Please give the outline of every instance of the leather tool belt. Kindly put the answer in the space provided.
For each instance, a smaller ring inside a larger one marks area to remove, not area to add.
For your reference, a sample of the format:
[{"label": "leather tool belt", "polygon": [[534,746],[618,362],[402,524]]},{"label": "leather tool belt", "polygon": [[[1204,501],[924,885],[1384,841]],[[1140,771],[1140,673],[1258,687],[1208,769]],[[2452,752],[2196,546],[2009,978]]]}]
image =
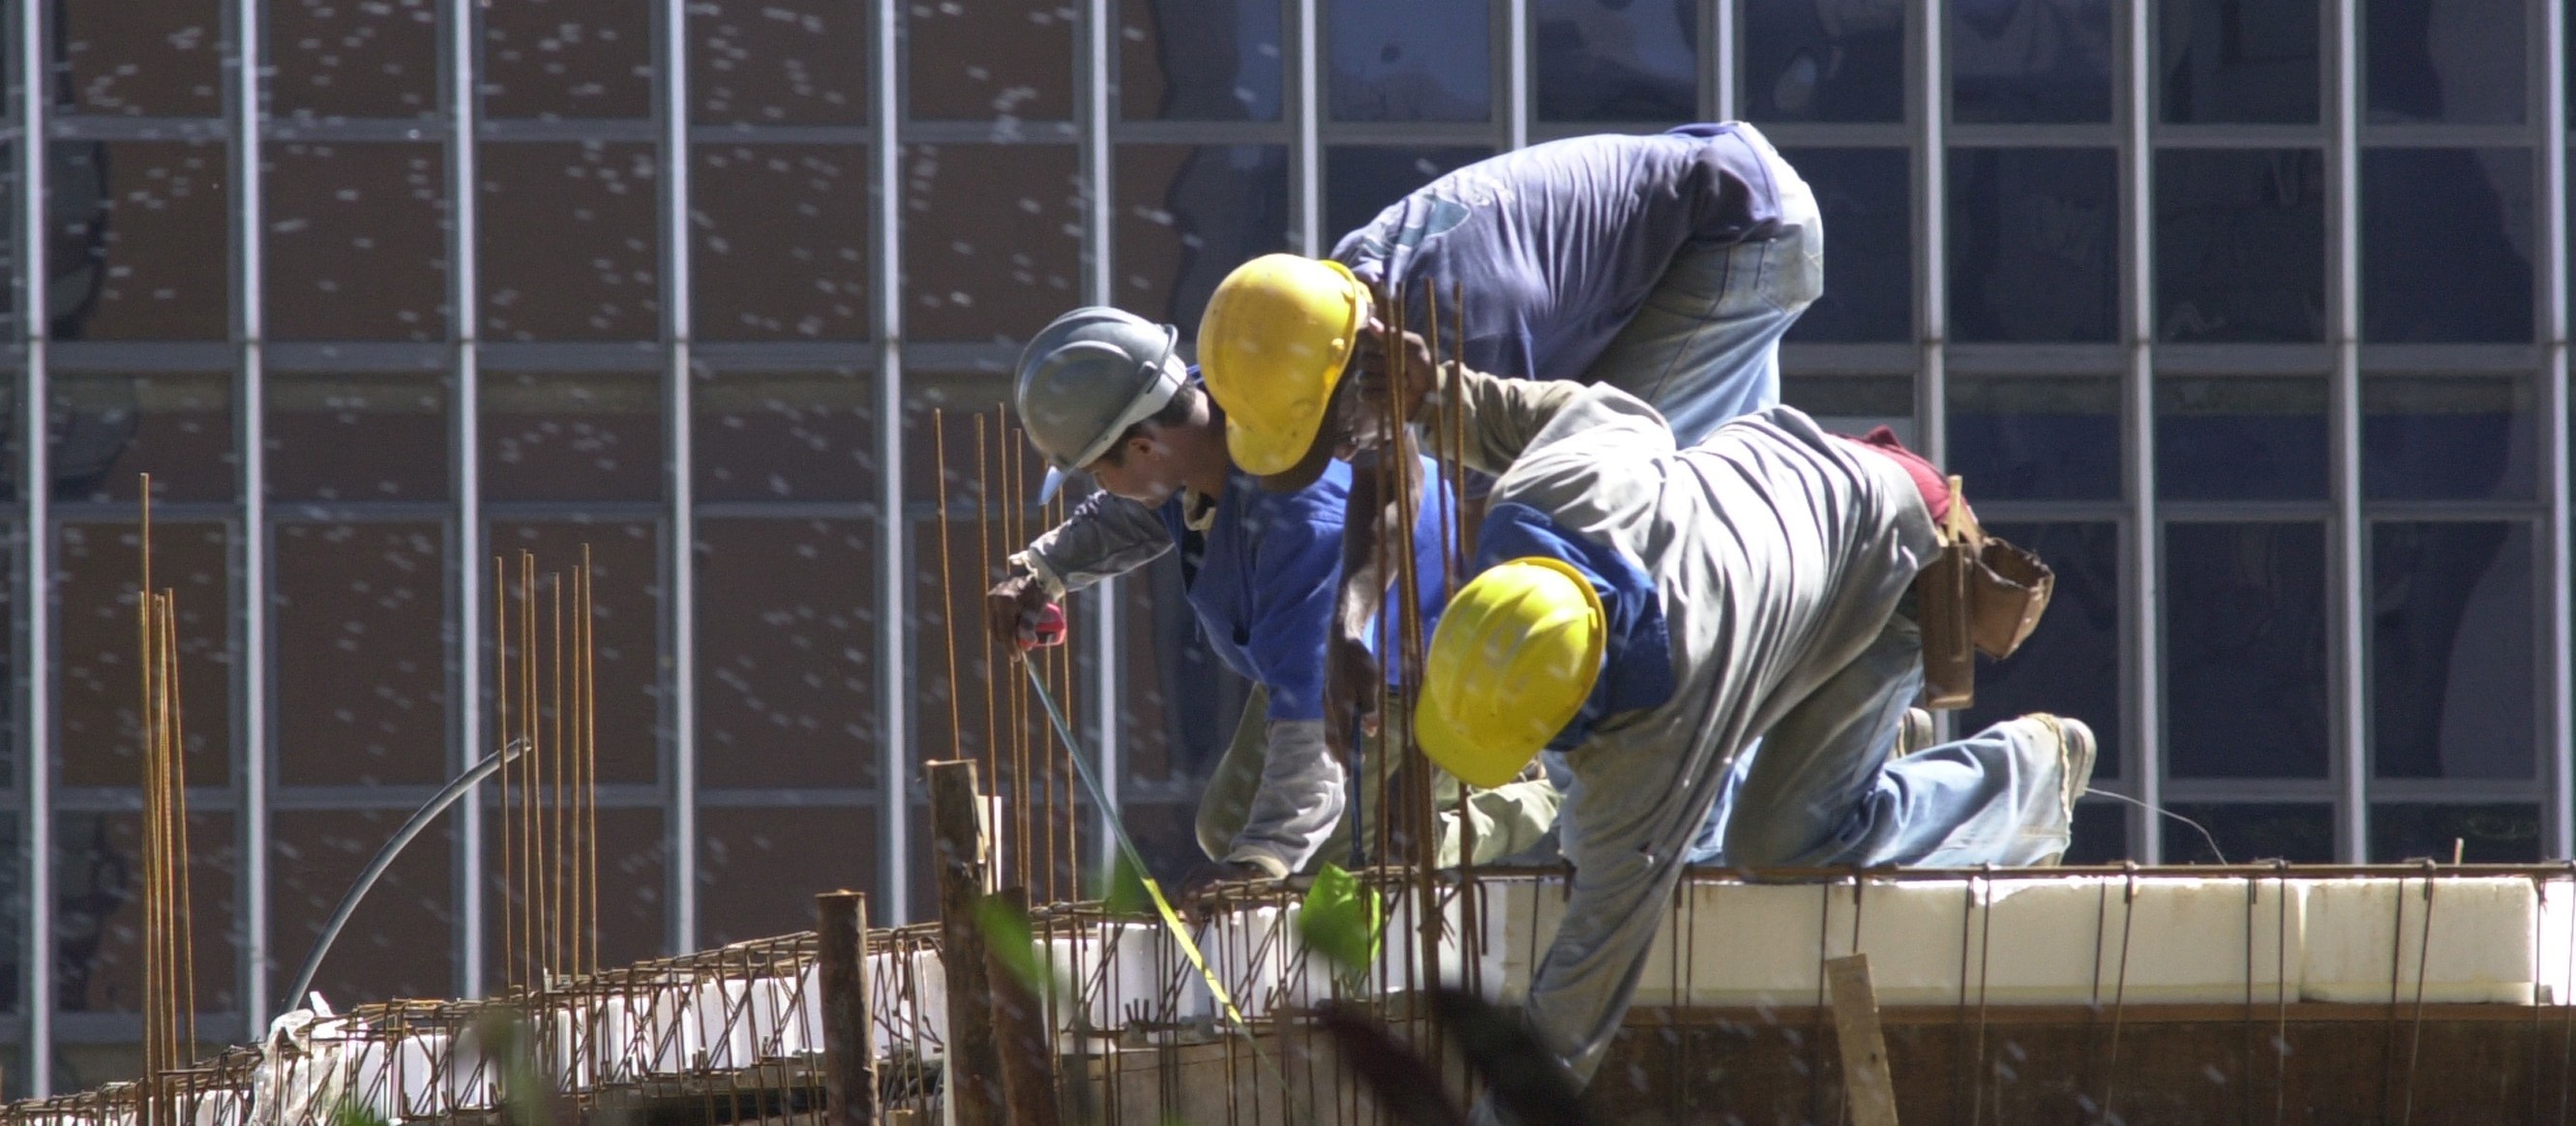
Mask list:
[{"label": "leather tool belt", "polygon": [[1977,652],[1999,660],[2015,652],[2034,630],[2053,593],[2054,573],[2034,554],[1984,532],[1965,503],[1961,477],[1948,477],[1951,496],[1947,513],[1938,530],[1942,546],[1938,555],[1915,578],[1916,609],[1921,635],[1924,678],[1922,706],[1933,709],[1960,709],[1973,703]]}]

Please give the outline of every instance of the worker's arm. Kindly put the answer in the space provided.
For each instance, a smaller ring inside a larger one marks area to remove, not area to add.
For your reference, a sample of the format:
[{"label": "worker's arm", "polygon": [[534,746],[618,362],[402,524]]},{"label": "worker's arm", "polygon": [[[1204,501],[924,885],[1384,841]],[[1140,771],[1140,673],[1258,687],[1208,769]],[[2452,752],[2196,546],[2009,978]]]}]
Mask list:
[{"label": "worker's arm", "polygon": [[986,593],[986,625],[996,643],[1015,656],[1022,645],[1034,643],[1037,618],[1044,607],[1068,593],[1141,567],[1172,549],[1171,538],[1160,518],[1149,508],[1102,491],[1080,502],[1061,524],[1038,537],[1027,549],[1011,556],[1012,574]]},{"label": "worker's arm", "polygon": [[1315,505],[1283,504],[1256,546],[1252,562],[1248,655],[1270,698],[1263,775],[1246,820],[1225,860],[1255,866],[1275,876],[1299,870],[1312,858],[1339,819],[1345,799],[1345,771],[1325,740],[1323,699],[1325,644],[1342,537],[1336,514]]},{"label": "worker's arm", "polygon": [[1346,799],[1346,772],[1341,762],[1328,751],[1320,720],[1273,720],[1268,723],[1262,779],[1243,828],[1236,836],[1224,862],[1251,866],[1275,879],[1303,868],[1322,846],[1341,816]]},{"label": "worker's arm", "polygon": [[1466,468],[1498,476],[1505,472],[1554,417],[1586,390],[1586,385],[1571,382],[1509,379],[1475,371],[1453,362],[1440,366],[1438,391],[1427,396],[1417,416],[1427,433],[1442,435],[1441,446],[1446,449],[1454,428],[1453,413],[1464,416],[1464,449],[1457,452]]}]

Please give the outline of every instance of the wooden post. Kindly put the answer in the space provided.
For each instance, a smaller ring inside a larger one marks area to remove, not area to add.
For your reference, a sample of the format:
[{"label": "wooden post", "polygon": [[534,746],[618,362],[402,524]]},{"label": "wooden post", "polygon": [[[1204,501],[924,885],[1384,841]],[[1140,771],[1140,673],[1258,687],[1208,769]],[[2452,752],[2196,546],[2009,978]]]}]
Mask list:
[{"label": "wooden post", "polygon": [[1897,1126],[1898,1120],[1886,1048],[1865,953],[1825,961],[1841,1057],[1844,1083],[1853,1126]]},{"label": "wooden post", "polygon": [[985,943],[975,913],[988,879],[984,832],[978,812],[977,767],[971,760],[931,762],[925,766],[931,801],[931,815],[941,917],[942,957],[947,993],[947,1027],[946,1096],[954,1107],[957,1126],[1001,1126],[1006,1120],[993,1027]]},{"label": "wooden post", "polygon": [[880,1119],[869,989],[865,955],[866,895],[845,890],[817,895],[818,971],[824,1044],[824,1074],[830,1126],[874,1126]]},{"label": "wooden post", "polygon": [[[1053,1056],[1046,1011],[1042,998],[1008,969],[999,952],[987,947],[986,964],[991,990],[992,1019],[1000,1054],[1002,1084],[1012,1126],[1056,1126],[1059,1118],[1052,1077]],[[994,898],[1019,917],[1027,917],[1027,898],[1024,888],[1012,887],[996,892]]]}]

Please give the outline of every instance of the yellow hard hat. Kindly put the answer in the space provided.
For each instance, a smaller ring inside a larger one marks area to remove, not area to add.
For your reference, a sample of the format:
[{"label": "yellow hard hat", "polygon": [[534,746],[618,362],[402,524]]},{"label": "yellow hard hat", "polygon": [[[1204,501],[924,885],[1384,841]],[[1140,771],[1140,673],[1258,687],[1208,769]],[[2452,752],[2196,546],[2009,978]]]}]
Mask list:
[{"label": "yellow hard hat", "polygon": [[1280,474],[1296,466],[1308,452],[1353,349],[1368,306],[1367,289],[1339,262],[1274,252],[1238,266],[1216,287],[1198,332],[1198,358],[1205,387],[1225,414],[1229,450],[1238,467],[1261,477]]},{"label": "yellow hard hat", "polygon": [[1592,584],[1567,562],[1534,555],[1513,560],[1484,571],[1451,599],[1435,633],[1426,662],[1423,692],[1414,720],[1416,738],[1433,761],[1470,786],[1492,788],[1512,781],[1582,708],[1600,674],[1608,624],[1601,601]]}]

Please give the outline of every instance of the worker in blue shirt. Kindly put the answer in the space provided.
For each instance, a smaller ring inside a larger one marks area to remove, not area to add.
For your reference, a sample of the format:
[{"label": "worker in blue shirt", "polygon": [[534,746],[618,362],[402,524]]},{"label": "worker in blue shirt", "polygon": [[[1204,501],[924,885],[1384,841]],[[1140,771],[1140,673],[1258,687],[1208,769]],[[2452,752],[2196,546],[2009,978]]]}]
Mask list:
[{"label": "worker in blue shirt", "polygon": [[[1228,457],[1223,415],[1173,349],[1176,331],[1117,310],[1093,307],[1066,313],[1034,338],[1023,354],[1013,395],[1029,436],[1051,467],[1040,498],[1051,497],[1070,470],[1085,470],[1102,489],[1012,559],[1015,573],[988,593],[987,622],[1009,652],[1028,645],[1037,613],[1064,594],[1179,551],[1186,595],[1210,647],[1235,671],[1260,687],[1198,811],[1198,839],[1212,861],[1184,882],[1185,893],[1216,879],[1286,876],[1324,858],[1342,859],[1335,842],[1349,840],[1347,771],[1322,736],[1323,642],[1339,574],[1350,472],[1339,465],[1296,490],[1267,491]],[[1473,795],[1468,803],[1477,860],[1493,860],[1534,844],[1554,820],[1554,788],[1534,776]],[[1414,547],[1426,581],[1417,607],[1427,623],[1445,600],[1442,530],[1449,523],[1436,498],[1416,526]],[[1438,846],[1442,862],[1456,864],[1461,835],[1455,798],[1445,802]],[[1372,839],[1376,811],[1363,809],[1362,839]]]}]

